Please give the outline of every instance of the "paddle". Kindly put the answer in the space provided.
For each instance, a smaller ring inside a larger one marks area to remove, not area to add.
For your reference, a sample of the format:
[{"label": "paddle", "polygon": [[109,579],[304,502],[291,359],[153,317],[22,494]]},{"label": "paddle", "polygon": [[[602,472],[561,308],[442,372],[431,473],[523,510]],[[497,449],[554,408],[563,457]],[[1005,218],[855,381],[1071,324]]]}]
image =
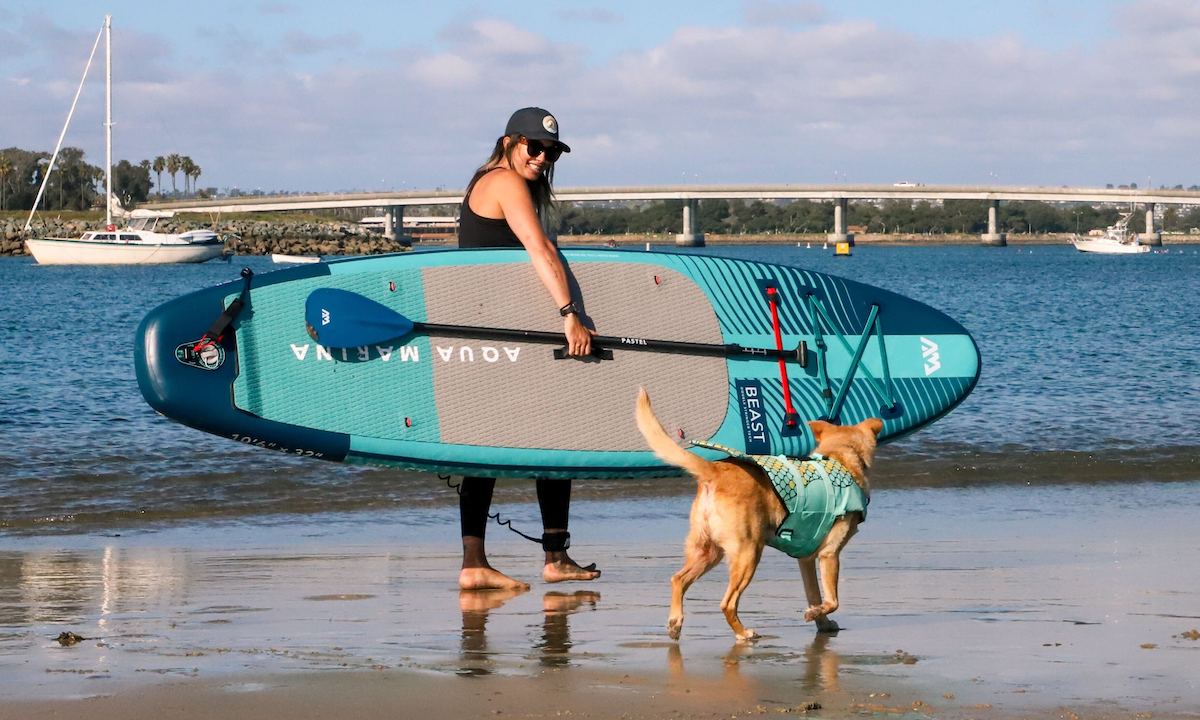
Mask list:
[{"label": "paddle", "polygon": [[[403,338],[413,333],[421,333],[473,338],[560,344],[566,343],[563,333],[530,330],[426,323],[411,320],[393,309],[359,294],[339,289],[321,288],[311,292],[306,301],[305,313],[306,329],[314,340],[329,348],[346,348],[368,346]],[[736,344],[714,344],[626,337],[594,336],[592,342],[594,355],[614,349],[722,357],[750,357],[793,360],[805,368],[807,361],[807,345],[802,340],[794,350],[746,347]]]}]

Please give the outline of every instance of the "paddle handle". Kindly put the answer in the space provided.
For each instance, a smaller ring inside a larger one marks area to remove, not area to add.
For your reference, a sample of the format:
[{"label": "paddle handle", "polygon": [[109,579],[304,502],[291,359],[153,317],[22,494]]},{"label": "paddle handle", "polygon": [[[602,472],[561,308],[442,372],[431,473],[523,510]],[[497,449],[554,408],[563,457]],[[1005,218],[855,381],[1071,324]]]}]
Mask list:
[{"label": "paddle handle", "polygon": [[[719,357],[776,358],[797,362],[802,368],[807,366],[807,344],[802,340],[794,350],[781,350],[769,348],[750,348],[735,344],[715,344],[649,339],[633,337],[596,335],[592,339],[592,344],[610,351],[615,349]],[[564,335],[559,332],[413,322],[413,331],[429,334],[486,339],[503,339],[552,344],[564,343]]]}]

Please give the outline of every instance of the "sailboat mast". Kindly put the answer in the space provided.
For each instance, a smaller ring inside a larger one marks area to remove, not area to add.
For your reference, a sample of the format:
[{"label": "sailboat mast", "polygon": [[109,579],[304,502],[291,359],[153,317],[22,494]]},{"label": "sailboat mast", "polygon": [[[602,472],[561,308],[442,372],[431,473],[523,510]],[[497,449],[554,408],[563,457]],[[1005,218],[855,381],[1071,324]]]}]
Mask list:
[{"label": "sailboat mast", "polygon": [[105,131],[106,153],[106,221],[105,225],[106,229],[111,229],[112,223],[112,140],[111,136],[112,128],[112,68],[111,45],[111,15],[106,15],[104,23],[106,46],[106,108]]},{"label": "sailboat mast", "polygon": [[48,164],[44,172],[42,181],[30,212],[24,227],[24,231],[29,231],[46,188],[78,102],[101,39],[109,25],[111,16],[106,16],[101,30],[97,35],[85,67],[65,122]]}]

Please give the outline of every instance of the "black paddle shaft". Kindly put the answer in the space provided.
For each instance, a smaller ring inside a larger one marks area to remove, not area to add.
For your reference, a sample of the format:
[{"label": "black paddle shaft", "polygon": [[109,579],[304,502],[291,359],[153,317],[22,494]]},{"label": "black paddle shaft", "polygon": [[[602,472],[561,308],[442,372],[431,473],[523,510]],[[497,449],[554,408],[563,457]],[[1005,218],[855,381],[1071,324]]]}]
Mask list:
[{"label": "black paddle shaft", "polygon": [[[807,367],[807,344],[803,340],[792,350],[746,347],[736,344],[715,344],[599,335],[592,338],[593,355],[618,349],[638,351],[722,357],[734,357],[795,360],[800,367]],[[422,333],[482,339],[504,339],[551,344],[558,344],[564,341],[564,334],[556,332],[413,322],[413,330]]]}]

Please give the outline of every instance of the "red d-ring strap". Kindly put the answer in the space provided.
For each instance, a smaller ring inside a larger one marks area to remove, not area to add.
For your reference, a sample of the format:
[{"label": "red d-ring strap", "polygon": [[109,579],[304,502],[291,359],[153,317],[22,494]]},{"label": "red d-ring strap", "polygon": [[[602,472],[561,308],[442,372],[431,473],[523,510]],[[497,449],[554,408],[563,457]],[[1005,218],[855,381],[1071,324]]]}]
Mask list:
[{"label": "red d-ring strap", "polygon": [[766,293],[771,312],[776,349],[781,353],[778,364],[781,378],[785,407],[785,422],[788,427],[797,427],[799,419],[793,405],[790,390],[790,384],[787,372],[785,359],[782,354],[783,348],[781,329],[778,314],[778,290],[773,287],[766,287]]}]

